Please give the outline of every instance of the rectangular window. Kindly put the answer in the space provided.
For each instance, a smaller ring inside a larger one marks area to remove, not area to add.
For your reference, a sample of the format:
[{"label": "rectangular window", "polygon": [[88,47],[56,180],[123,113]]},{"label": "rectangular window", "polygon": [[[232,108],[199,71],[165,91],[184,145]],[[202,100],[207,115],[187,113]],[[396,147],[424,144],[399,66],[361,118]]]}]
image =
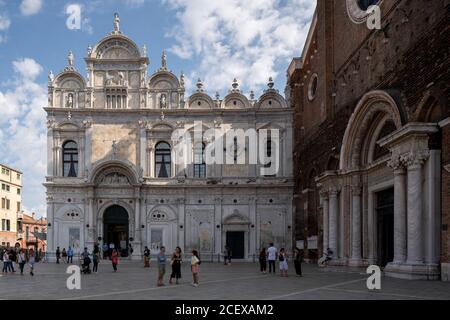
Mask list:
[{"label": "rectangular window", "polygon": [[6,231],[10,231],[10,220],[8,220],[10,219],[6,220]]},{"label": "rectangular window", "polygon": [[17,195],[20,195],[21,194],[21,190],[19,187],[17,190]]},{"label": "rectangular window", "polygon": [[27,225],[26,230],[26,240],[28,243],[29,237],[29,228]]},{"label": "rectangular window", "polygon": [[17,202],[17,212],[20,212],[21,210],[21,202]]},{"label": "rectangular window", "polygon": [[21,174],[17,173],[17,180],[20,180],[21,178]]},{"label": "rectangular window", "polygon": [[6,209],[9,210],[10,210],[10,200],[8,199],[6,199]]},{"label": "rectangular window", "polygon": [[4,184],[2,184],[2,190],[6,190],[6,185]]},{"label": "rectangular window", "polygon": [[6,191],[9,192],[10,192],[10,185],[6,185]]},{"label": "rectangular window", "polygon": [[5,174],[5,168],[2,168],[2,174]]},{"label": "rectangular window", "polygon": [[5,231],[6,229],[6,220],[4,219],[2,219],[2,231]]},{"label": "rectangular window", "polygon": [[17,224],[17,231],[18,233],[22,233],[23,232],[22,225],[22,221],[18,221]]},{"label": "rectangular window", "polygon": [[6,207],[6,199],[4,198],[2,198],[2,209],[5,209]]}]

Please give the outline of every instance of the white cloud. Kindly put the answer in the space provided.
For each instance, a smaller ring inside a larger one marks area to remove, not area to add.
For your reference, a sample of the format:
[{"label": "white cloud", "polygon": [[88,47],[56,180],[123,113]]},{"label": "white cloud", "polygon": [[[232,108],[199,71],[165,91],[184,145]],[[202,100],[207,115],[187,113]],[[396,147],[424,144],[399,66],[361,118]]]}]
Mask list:
[{"label": "white cloud", "polygon": [[[261,90],[265,85],[269,77],[283,76],[291,58],[300,54],[309,29],[316,2],[309,0],[249,0],[245,1],[235,0],[222,1],[200,0],[161,0],[166,4],[176,13],[177,25],[166,35],[174,38],[177,42],[170,48],[171,52],[184,59],[193,59],[199,62],[189,77],[194,79],[199,77],[203,79],[207,87],[213,92],[217,90],[225,91],[230,88],[233,78],[237,77],[241,84],[247,89]],[[277,83],[277,88],[282,89],[285,83]]]},{"label": "white cloud", "polygon": [[33,80],[43,71],[42,66],[38,64],[35,60],[28,58],[22,58],[24,59],[19,59],[13,62],[13,65],[14,69],[21,77],[25,79]]},{"label": "white cloud", "polygon": [[145,2],[145,0],[126,0],[126,4],[129,6],[136,7],[142,6]]},{"label": "white cloud", "polygon": [[0,90],[0,108],[2,116],[0,118],[0,139],[6,143],[0,143],[0,158],[2,162],[23,171],[23,191],[22,198],[26,212],[36,211],[39,215],[45,215],[45,191],[42,185],[46,171],[46,138],[45,115],[43,108],[47,102],[47,96],[45,84],[36,83],[36,79],[43,69],[37,62],[29,58],[14,60],[13,65],[15,73]]},{"label": "white cloud", "polygon": [[4,31],[8,30],[11,24],[11,20],[6,15],[0,14],[0,31]]},{"label": "white cloud", "polygon": [[22,15],[27,16],[34,15],[40,12],[41,8],[42,8],[43,2],[42,0],[23,0],[20,6],[20,8]]}]

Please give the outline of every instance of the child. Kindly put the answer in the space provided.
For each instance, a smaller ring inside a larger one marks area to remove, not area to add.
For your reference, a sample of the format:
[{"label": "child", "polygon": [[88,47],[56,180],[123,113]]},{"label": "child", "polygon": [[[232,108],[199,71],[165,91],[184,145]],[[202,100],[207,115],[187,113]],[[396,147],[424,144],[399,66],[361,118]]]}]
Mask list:
[{"label": "child", "polygon": [[198,287],[198,277],[199,265],[201,262],[198,255],[198,251],[197,250],[193,250],[192,252],[191,265],[191,269],[193,276],[193,285],[194,287]]},{"label": "child", "polygon": [[165,248],[163,245],[160,249],[160,252],[157,257],[158,265],[158,280],[157,287],[164,286],[163,279],[166,269],[165,271],[166,263]]},{"label": "child", "polygon": [[34,276],[34,270],[35,258],[35,254],[33,249],[30,249],[29,254],[29,258],[28,262],[30,267],[30,275],[33,276]]},{"label": "child", "polygon": [[288,273],[288,267],[287,256],[284,248],[281,248],[279,254],[279,259],[280,263],[279,266],[281,274],[281,277],[286,277],[288,276],[287,271]]}]

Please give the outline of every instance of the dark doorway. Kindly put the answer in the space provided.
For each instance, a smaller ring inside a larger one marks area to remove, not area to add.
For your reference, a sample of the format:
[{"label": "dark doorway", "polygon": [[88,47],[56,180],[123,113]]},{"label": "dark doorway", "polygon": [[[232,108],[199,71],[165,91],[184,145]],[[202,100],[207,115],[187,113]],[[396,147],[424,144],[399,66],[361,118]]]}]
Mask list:
[{"label": "dark doorway", "polygon": [[235,259],[243,259],[245,256],[245,233],[243,232],[227,232],[226,235],[226,245],[231,248],[232,252],[232,258]]},{"label": "dark doorway", "polygon": [[385,267],[387,263],[393,261],[394,253],[394,188],[386,190],[377,193],[377,203],[376,207],[377,217],[377,231],[378,263],[381,267]]},{"label": "dark doorway", "polygon": [[104,241],[108,244],[113,243],[115,248],[117,249],[122,257],[128,257],[129,234],[128,213],[122,206],[114,205],[106,209],[103,220],[104,222]]}]

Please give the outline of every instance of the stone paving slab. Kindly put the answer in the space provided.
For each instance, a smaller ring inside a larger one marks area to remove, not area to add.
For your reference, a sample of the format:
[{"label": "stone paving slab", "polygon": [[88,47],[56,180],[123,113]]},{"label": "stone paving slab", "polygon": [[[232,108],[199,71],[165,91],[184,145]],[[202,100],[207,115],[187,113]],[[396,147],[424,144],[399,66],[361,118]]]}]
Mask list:
[{"label": "stone paving slab", "polygon": [[304,265],[304,277],[296,277],[291,269],[289,278],[283,278],[278,275],[259,274],[257,263],[233,263],[230,267],[217,263],[203,263],[200,267],[200,286],[195,288],[190,285],[192,279],[188,263],[184,263],[182,269],[182,278],[179,285],[168,285],[168,279],[171,267],[167,264],[166,287],[156,287],[157,271],[154,263],[149,270],[144,268],[140,262],[121,261],[118,273],[113,273],[109,261],[101,261],[98,274],[82,275],[82,290],[67,290],[66,281],[69,275],[65,273],[68,265],[41,263],[36,265],[35,276],[14,274],[1,274],[0,279],[0,299],[57,299],[108,300],[193,300],[272,300],[276,299],[285,300],[339,299],[371,300],[440,299],[450,300],[450,283],[437,281],[413,281],[383,277],[381,282],[382,288],[379,292],[369,291],[366,286],[367,275],[360,272],[325,272],[313,265]]}]

